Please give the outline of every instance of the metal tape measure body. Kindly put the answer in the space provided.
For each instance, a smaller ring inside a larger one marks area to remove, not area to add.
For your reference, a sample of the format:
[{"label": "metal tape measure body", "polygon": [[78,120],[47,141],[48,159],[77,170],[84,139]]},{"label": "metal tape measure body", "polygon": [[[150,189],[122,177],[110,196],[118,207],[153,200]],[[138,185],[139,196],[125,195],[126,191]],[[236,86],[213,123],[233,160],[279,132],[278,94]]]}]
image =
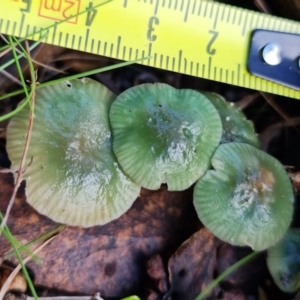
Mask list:
[{"label": "metal tape measure body", "polygon": [[[250,38],[253,30],[258,28],[300,34],[300,23],[259,13],[215,2],[198,0],[114,0],[99,7],[95,7],[102,1],[68,0],[2,0],[0,6],[0,32],[21,37],[37,32],[31,39],[38,40],[43,35],[38,31],[55,23],[47,32],[47,37],[43,41],[51,44],[123,60],[131,60],[148,57],[140,63],[150,66],[249,88],[300,99],[300,91],[295,90],[273,82],[250,75],[246,67]],[[86,13],[70,18],[70,17],[88,9]],[[66,22],[58,23],[66,19]]]}]

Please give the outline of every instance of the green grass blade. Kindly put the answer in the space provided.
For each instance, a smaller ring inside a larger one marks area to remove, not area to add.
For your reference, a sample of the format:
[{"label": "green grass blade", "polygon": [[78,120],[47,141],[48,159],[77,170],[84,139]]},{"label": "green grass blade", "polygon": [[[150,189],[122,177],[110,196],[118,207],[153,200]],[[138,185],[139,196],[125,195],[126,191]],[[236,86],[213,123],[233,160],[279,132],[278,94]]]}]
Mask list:
[{"label": "green grass blade", "polygon": [[[21,252],[25,251],[27,249],[31,246],[39,242],[41,242],[47,239],[63,230],[65,227],[65,225],[57,225],[52,229],[34,239],[27,243],[18,247],[18,251]],[[8,259],[14,255],[14,252],[10,252],[4,255],[4,259]]]},{"label": "green grass blade", "polygon": [[[98,73],[100,73],[108,71],[122,67],[126,66],[145,60],[149,58],[150,57],[146,57],[138,59],[132,61],[128,61],[119,63],[109,66],[95,69],[77,74],[68,76],[48,82],[42,83],[36,86],[36,90],[43,87],[48,86],[67,80],[76,79],[82,77],[89,76]],[[0,100],[3,100],[10,97],[18,95],[23,93],[23,90],[19,90],[0,96]]]},{"label": "green grass blade", "polygon": [[26,101],[23,102],[14,110],[9,113],[5,114],[5,115],[0,117],[0,122],[5,120],[13,116],[20,111],[26,106],[28,102],[24,102]]},{"label": "green grass blade", "polygon": [[[19,41],[14,37],[13,38],[19,46],[22,51],[24,54],[27,60],[29,68],[31,79],[31,87],[32,89],[30,95],[28,95],[28,97],[30,96],[29,101],[30,107],[32,112],[32,110],[31,99],[32,95],[36,88],[36,83],[35,72],[33,64],[31,58],[29,54]],[[27,87],[25,83],[26,88],[27,90]],[[22,77],[24,80],[23,76],[22,74]]]},{"label": "green grass blade", "polygon": [[[23,88],[23,90],[26,96],[25,104],[29,104],[30,106],[31,111],[32,109],[31,103],[30,101],[32,93],[33,92],[28,93],[27,87],[22,71],[19,60],[18,60],[16,51],[15,46],[13,42],[13,38],[10,36],[8,36],[8,39],[12,48],[12,53],[15,60],[15,62],[19,75]],[[26,51],[22,53],[25,55],[25,54]],[[3,117],[5,117],[4,115]]]},{"label": "green grass blade", "polygon": [[31,292],[35,299],[38,300],[38,296],[37,295],[31,279],[26,268],[26,267],[23,262],[22,258],[18,249],[13,242],[12,243],[10,239],[10,241],[12,246],[18,259],[20,264],[22,268],[23,273],[25,277]]},{"label": "green grass blade", "polygon": [[[26,100],[22,103],[13,111],[0,117],[0,122],[9,118],[13,116],[20,111],[29,103],[32,110],[31,101],[31,99],[33,92],[36,88],[35,75],[34,67],[30,57],[27,52],[17,39],[14,36],[13,38],[9,37],[9,39],[12,45],[13,53],[15,54],[14,44],[12,43],[12,39],[14,39],[21,49],[28,62],[31,78],[32,85],[30,93],[28,95],[28,89],[26,85],[25,80],[22,73],[23,72],[19,73],[21,78],[23,78],[24,84],[25,82],[26,91],[24,91],[26,95]],[[19,66],[19,62],[17,59],[18,64]]]},{"label": "green grass blade", "polygon": [[[18,248],[19,252],[23,252],[28,256],[32,256],[32,259],[36,262],[40,262],[40,261],[39,257],[33,254],[28,247],[26,243],[26,245],[24,245],[19,241],[12,235],[10,236],[9,232],[8,232],[6,227],[4,227],[3,232],[2,232],[5,237],[5,238],[9,240],[11,244],[14,243],[17,248]],[[9,257],[8,255],[4,255],[4,260],[15,255],[15,251],[11,251]]]},{"label": "green grass blade", "polygon": [[[6,68],[15,62],[15,58],[14,58],[10,60],[0,66],[0,71]],[[44,37],[42,39],[32,44],[29,48],[31,50],[32,50],[41,43],[41,41]],[[24,53],[17,55],[17,59],[19,59],[23,57],[24,57]],[[7,47],[11,47],[9,44]]]},{"label": "green grass blade", "polygon": [[[27,282],[32,294],[36,300],[38,300],[38,296],[37,295],[31,279],[29,275],[25,265],[24,264],[21,256],[19,251],[18,250],[18,246],[15,241],[15,239],[11,233],[7,225],[5,225],[3,232],[3,234],[7,239],[11,245],[20,264],[25,278]],[[2,221],[3,217],[0,211],[0,218]]]},{"label": "green grass blade", "polygon": [[261,252],[257,252],[255,251],[253,252],[252,252],[248,255],[237,262],[230,267],[221,274],[203,290],[195,299],[196,300],[203,300],[206,295],[211,292],[212,289],[216,286],[231,273],[246,263],[252,259]]},{"label": "green grass blade", "polygon": [[[12,36],[8,36],[8,39],[12,48],[12,52],[19,75],[27,100],[27,101],[31,100],[29,98],[29,94],[27,88],[27,87],[23,74],[19,60],[17,56],[16,50],[15,47]],[[25,55],[25,52],[23,50],[23,55]]]}]

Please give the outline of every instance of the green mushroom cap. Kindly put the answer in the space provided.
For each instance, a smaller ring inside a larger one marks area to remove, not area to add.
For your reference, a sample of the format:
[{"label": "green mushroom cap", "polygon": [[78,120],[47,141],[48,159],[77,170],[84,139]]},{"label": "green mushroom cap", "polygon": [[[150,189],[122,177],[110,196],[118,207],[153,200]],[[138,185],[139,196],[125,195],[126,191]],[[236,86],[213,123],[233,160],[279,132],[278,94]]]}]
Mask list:
[{"label": "green mushroom cap", "polygon": [[282,290],[286,292],[294,292],[300,289],[300,228],[290,228],[279,242],[272,247],[267,250],[267,265],[270,272],[277,286]]},{"label": "green mushroom cap", "polygon": [[210,158],[220,141],[222,128],[220,118],[216,109],[206,97],[193,90],[178,90],[166,84],[143,84],[129,89],[119,95],[111,107],[110,118],[113,135],[113,148],[119,162],[126,173],[136,182],[146,188],[153,190],[158,189],[162,183],[167,183],[169,190],[184,190],[194,183],[199,177],[203,175],[210,165]]},{"label": "green mushroom cap", "polygon": [[250,144],[255,147],[259,148],[259,141],[254,129],[253,123],[245,118],[246,117],[242,111],[232,103],[227,102],[224,98],[219,95],[215,93],[206,92],[202,92],[214,105],[218,111],[221,119],[222,125],[223,130],[222,131],[221,143],[237,142]]},{"label": "green mushroom cap", "polygon": [[221,239],[233,245],[249,246],[256,250],[263,250],[275,244],[285,233],[291,221],[293,212],[293,192],[291,184],[287,175],[281,164],[274,158],[250,145],[239,143],[227,143],[219,146],[212,158],[212,165],[215,170],[209,170],[196,184],[194,190],[194,205],[201,222],[214,234]]},{"label": "green mushroom cap", "polygon": [[[129,178],[121,169],[112,150],[112,142],[108,114],[111,105],[116,96],[104,86],[95,81],[88,79],[61,82],[50,87],[41,88],[36,91],[35,114],[31,140],[26,163],[33,159],[25,173],[27,201],[38,211],[57,222],[73,225],[87,227],[108,222],[118,217],[128,209],[139,194],[140,187]],[[28,106],[11,119],[7,132],[7,149],[13,168],[17,169],[21,160],[28,128],[29,107]]]}]

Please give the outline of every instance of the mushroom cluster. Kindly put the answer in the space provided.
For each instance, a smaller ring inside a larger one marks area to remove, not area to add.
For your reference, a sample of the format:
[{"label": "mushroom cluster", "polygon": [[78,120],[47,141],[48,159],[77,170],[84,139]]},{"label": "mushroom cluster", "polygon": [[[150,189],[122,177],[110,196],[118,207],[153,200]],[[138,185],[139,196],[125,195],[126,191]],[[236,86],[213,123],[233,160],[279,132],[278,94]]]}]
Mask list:
[{"label": "mushroom cluster", "polygon": [[[104,86],[90,79],[82,79],[62,83],[37,90],[35,118],[29,155],[34,160],[25,175],[27,182],[27,201],[39,211],[58,222],[87,227],[108,222],[124,213],[137,197],[140,187],[154,190],[167,183],[169,190],[177,191],[185,189],[197,182],[194,189],[194,204],[200,220],[218,237],[234,245],[248,245],[256,250],[263,250],[275,244],[286,232],[292,219],[293,207],[293,191],[287,175],[279,162],[259,149],[259,143],[252,124],[241,111],[216,94],[185,89],[179,90],[162,83],[138,85],[125,91],[117,97]],[[12,164],[12,168],[16,168],[20,160],[27,130],[28,108],[13,118],[9,124],[7,136],[7,148]]]}]

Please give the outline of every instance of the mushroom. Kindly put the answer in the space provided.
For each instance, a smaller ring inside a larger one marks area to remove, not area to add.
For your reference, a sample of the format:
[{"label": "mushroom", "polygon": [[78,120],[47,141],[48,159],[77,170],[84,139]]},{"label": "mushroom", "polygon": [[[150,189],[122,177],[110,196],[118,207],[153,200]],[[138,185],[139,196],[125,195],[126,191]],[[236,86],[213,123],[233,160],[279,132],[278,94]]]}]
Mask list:
[{"label": "mushroom", "polygon": [[[119,165],[113,152],[108,113],[115,96],[112,92],[98,82],[85,78],[81,80],[67,81],[36,90],[35,115],[27,162],[32,158],[32,162],[25,172],[27,201],[38,211],[55,221],[71,225],[87,227],[108,222],[118,217],[128,210],[138,195],[141,187],[133,182],[123,171]],[[13,169],[17,169],[22,156],[25,140],[27,134],[29,106],[12,118],[7,129],[7,150]]]},{"label": "mushroom", "polygon": [[279,242],[267,250],[267,265],[270,272],[276,284],[282,291],[289,292],[294,292],[300,289],[300,228],[290,228]]},{"label": "mushroom", "polygon": [[113,148],[119,162],[123,169],[133,180],[147,189],[154,190],[158,189],[162,183],[167,183],[169,190],[184,190],[190,186],[205,173],[209,166],[211,157],[220,141],[222,128],[219,114],[211,102],[204,95],[192,90],[178,90],[166,84],[158,83],[154,84],[142,84],[129,89],[119,95],[111,107],[110,118],[113,136]]},{"label": "mushroom", "polygon": [[209,170],[196,184],[194,190],[194,203],[198,216],[203,223],[214,235],[231,244],[242,246],[249,246],[254,250],[263,250],[273,245],[284,235],[290,224],[293,212],[293,190],[288,177],[280,162],[266,153],[248,144],[234,142],[220,145],[212,157],[212,164],[213,170]]},{"label": "mushroom", "polygon": [[211,101],[218,111],[221,119],[222,125],[223,130],[222,131],[221,143],[238,142],[242,143],[246,143],[259,148],[259,141],[257,135],[255,134],[254,127],[252,122],[246,119],[246,117],[242,111],[232,103],[227,102],[223,97],[215,93],[205,92],[200,92],[205,96]]}]

